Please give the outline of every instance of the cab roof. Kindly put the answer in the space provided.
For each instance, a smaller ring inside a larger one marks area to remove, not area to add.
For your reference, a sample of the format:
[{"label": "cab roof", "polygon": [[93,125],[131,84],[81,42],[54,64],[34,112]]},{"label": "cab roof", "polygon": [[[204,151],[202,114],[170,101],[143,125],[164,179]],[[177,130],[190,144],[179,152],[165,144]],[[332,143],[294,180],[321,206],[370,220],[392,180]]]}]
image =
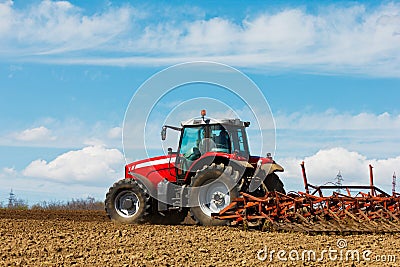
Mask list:
[{"label": "cab roof", "polygon": [[238,127],[239,126],[244,127],[248,127],[250,124],[250,122],[246,122],[242,121],[239,119],[219,119],[209,118],[205,118],[199,117],[201,118],[197,118],[191,119],[187,121],[181,122],[181,127],[187,126],[206,125],[213,125],[218,124],[229,125]]}]

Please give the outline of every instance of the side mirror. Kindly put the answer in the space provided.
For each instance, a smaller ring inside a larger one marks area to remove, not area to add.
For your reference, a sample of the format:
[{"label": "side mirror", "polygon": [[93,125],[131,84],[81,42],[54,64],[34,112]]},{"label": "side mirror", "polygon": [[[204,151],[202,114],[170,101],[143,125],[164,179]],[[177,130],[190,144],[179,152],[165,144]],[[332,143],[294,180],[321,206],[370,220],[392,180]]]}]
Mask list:
[{"label": "side mirror", "polygon": [[167,129],[164,125],[162,128],[161,134],[161,138],[163,141],[166,140],[166,131]]}]

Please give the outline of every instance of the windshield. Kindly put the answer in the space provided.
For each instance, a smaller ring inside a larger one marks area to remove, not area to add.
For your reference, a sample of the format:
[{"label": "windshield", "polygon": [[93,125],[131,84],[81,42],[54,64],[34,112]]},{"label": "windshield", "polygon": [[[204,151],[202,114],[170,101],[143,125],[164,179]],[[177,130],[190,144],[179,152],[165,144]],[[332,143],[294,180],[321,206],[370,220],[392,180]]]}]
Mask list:
[{"label": "windshield", "polygon": [[221,152],[230,154],[233,153],[237,153],[242,156],[248,157],[248,146],[244,127],[236,127],[228,125],[215,124],[207,126],[203,125],[187,127],[183,129],[180,147],[180,154],[188,160],[193,161],[201,157],[200,156],[209,151],[216,152]]},{"label": "windshield", "polygon": [[200,157],[201,155],[199,148],[199,144],[204,137],[205,135],[205,130],[204,126],[200,126],[196,127],[186,127],[183,132],[181,143],[180,152],[183,156],[189,160],[194,160]]}]

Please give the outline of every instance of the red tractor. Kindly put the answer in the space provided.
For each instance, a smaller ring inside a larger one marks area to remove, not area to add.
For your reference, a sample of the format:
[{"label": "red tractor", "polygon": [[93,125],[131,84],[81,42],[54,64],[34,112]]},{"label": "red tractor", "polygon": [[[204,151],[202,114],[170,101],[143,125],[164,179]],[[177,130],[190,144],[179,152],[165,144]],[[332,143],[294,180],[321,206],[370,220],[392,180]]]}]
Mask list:
[{"label": "red tractor", "polygon": [[178,149],[175,153],[169,147],[167,155],[136,161],[125,166],[125,178],[117,182],[111,187],[106,195],[105,208],[108,215],[113,221],[124,223],[138,223],[147,221],[162,224],[177,224],[182,222],[189,212],[192,217],[199,225],[225,225],[227,221],[213,219],[212,214],[217,213],[229,205],[234,199],[239,197],[239,192],[245,192],[255,196],[263,196],[268,192],[275,191],[285,193],[283,184],[275,172],[282,172],[283,168],[273,160],[270,154],[264,157],[250,155],[248,146],[246,129],[251,123],[235,119],[226,119],[218,120],[205,118],[206,113],[203,109],[201,118],[192,119],[180,125],[182,127],[163,126],[161,134],[162,140],[166,140],[166,130],[170,129],[181,132]]}]

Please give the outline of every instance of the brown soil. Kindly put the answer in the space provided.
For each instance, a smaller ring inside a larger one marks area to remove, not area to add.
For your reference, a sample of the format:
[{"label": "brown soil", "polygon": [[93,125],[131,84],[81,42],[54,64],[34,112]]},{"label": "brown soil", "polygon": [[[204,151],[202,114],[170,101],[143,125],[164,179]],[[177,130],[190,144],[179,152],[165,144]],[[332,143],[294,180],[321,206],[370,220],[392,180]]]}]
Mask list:
[{"label": "brown soil", "polygon": [[[316,266],[397,266],[400,262],[400,234],[391,235],[313,236],[296,233],[270,233],[255,231],[243,231],[242,229],[226,227],[203,227],[191,225],[168,226],[156,225],[118,225],[109,221],[104,212],[94,211],[24,211],[0,210],[0,266]],[[349,250],[358,251],[360,255],[360,261],[346,260],[346,254]],[[316,254],[316,261],[309,261],[307,254],[302,261],[301,256],[304,250],[314,250]],[[258,251],[261,258],[266,255],[259,250],[265,248],[269,254],[275,249],[271,263],[268,256],[264,262],[257,258]],[[363,260],[362,252],[371,250],[370,261]],[[341,239],[347,240],[347,247],[340,249],[337,243]],[[278,260],[278,250],[286,250],[286,255],[280,254],[286,261]],[[386,262],[376,261],[379,257],[382,261],[386,255]],[[324,250],[328,251],[323,254],[322,260],[318,261]],[[329,260],[329,248],[333,260]],[[389,256],[394,254],[396,262]],[[296,251],[300,254],[297,261]]]},{"label": "brown soil", "polygon": [[17,219],[40,220],[56,220],[69,221],[92,222],[109,222],[109,219],[104,211],[81,210],[77,211],[69,210],[64,211],[62,210],[27,210],[14,210],[0,209],[0,219]]}]

